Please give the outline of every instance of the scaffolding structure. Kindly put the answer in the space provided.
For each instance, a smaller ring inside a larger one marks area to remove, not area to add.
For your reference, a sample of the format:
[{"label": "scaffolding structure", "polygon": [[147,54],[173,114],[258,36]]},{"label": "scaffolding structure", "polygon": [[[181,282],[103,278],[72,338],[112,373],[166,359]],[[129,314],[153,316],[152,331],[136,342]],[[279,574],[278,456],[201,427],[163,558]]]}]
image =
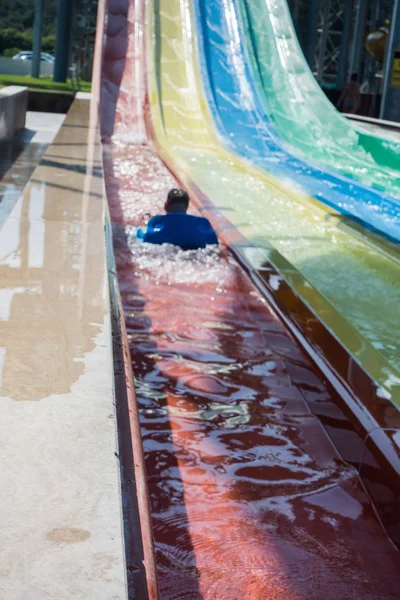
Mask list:
[{"label": "scaffolding structure", "polygon": [[359,74],[361,82],[365,86],[371,86],[371,81],[382,66],[364,51],[365,39],[368,32],[386,24],[391,20],[394,6],[394,0],[289,0],[289,5],[294,23],[304,50],[305,55],[316,78],[323,87],[341,90],[345,83],[350,73],[355,72]]},{"label": "scaffolding structure", "polygon": [[[361,92],[373,98],[370,108],[371,115],[376,112],[378,95],[382,94],[384,101],[380,114],[393,114],[400,120],[400,75],[393,76],[393,69],[400,73],[400,0],[287,0],[298,36],[311,69],[320,85],[326,89],[341,91],[352,72],[357,74],[361,84]],[[54,81],[66,81],[68,74],[79,84],[79,77],[90,78],[95,35],[97,0],[58,0],[56,53]],[[381,64],[364,50],[367,33],[385,25],[390,30],[386,63]],[[35,13],[32,74],[37,77],[40,73],[40,58],[44,0],[35,0]]]}]

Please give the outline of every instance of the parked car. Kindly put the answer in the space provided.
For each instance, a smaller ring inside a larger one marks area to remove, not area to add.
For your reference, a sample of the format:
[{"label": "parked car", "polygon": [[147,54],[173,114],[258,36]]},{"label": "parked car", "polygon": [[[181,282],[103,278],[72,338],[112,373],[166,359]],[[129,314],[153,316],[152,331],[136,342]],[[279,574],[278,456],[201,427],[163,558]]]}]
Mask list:
[{"label": "parked car", "polygon": [[[29,60],[29,61],[33,59],[33,52],[31,51],[22,51],[12,57],[14,61],[15,60]],[[54,63],[55,61],[55,57],[48,53],[42,52],[41,55],[41,62]]]}]

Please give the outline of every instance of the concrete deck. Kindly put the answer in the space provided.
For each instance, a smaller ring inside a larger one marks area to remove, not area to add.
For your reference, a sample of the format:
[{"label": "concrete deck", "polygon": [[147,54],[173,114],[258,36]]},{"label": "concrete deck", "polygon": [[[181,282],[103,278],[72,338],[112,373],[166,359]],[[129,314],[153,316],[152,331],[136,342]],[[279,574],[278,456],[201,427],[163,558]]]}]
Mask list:
[{"label": "concrete deck", "polygon": [[12,140],[0,142],[0,226],[8,216],[17,201],[34,170],[37,166],[48,147],[53,141],[65,118],[64,114],[56,114],[33,112],[27,111],[25,128],[14,136]]},{"label": "concrete deck", "polygon": [[10,600],[122,599],[126,597],[125,567],[121,515],[120,487],[114,399],[114,385],[107,272],[103,229],[104,203],[101,152],[95,116],[88,100],[77,99],[64,124],[0,229],[0,472],[2,525],[0,535],[0,598]]},{"label": "concrete deck", "polygon": [[25,124],[28,101],[28,88],[20,86],[9,86],[0,88],[0,140],[11,140],[16,133],[24,128]]},{"label": "concrete deck", "polygon": [[27,111],[26,118],[25,130],[21,135],[28,134],[30,138],[30,143],[35,144],[50,144],[54,142],[55,137],[67,116],[64,114],[60,114],[43,112]]}]

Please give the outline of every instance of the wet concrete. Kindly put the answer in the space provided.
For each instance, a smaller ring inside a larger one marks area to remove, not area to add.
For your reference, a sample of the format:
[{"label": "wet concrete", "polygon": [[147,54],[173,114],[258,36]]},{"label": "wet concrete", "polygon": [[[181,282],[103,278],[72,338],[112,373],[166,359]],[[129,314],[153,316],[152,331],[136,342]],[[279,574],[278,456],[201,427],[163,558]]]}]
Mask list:
[{"label": "wet concrete", "polygon": [[[104,237],[104,200],[99,137],[95,120],[96,106],[90,111],[90,101],[77,100],[56,137],[15,202],[8,217],[0,226],[0,438],[1,466],[0,473],[2,526],[0,532],[0,597],[9,600],[62,600],[95,598],[120,599],[126,597],[126,590],[116,433],[114,383],[107,271]],[[26,172],[33,168],[27,157],[30,150],[28,145],[21,153],[19,166],[14,163],[9,172],[16,173],[16,186],[23,186]]]},{"label": "wet concrete", "polygon": [[47,113],[38,113],[27,111],[25,129],[20,132],[11,140],[4,142],[0,142],[0,225],[8,215],[47,149],[54,139],[65,118],[65,115],[54,115]]}]

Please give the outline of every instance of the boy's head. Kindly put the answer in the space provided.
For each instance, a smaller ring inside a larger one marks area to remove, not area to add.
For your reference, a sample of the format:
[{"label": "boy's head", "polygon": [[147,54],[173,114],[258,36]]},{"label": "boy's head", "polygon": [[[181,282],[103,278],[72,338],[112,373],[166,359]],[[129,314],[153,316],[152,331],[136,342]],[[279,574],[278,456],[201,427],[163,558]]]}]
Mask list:
[{"label": "boy's head", "polygon": [[187,192],[183,190],[179,189],[172,189],[168,194],[166,203],[165,204],[165,209],[166,213],[187,212],[189,204],[189,197]]},{"label": "boy's head", "polygon": [[358,74],[356,73],[352,73],[351,76],[351,82],[356,83],[358,82]]}]

